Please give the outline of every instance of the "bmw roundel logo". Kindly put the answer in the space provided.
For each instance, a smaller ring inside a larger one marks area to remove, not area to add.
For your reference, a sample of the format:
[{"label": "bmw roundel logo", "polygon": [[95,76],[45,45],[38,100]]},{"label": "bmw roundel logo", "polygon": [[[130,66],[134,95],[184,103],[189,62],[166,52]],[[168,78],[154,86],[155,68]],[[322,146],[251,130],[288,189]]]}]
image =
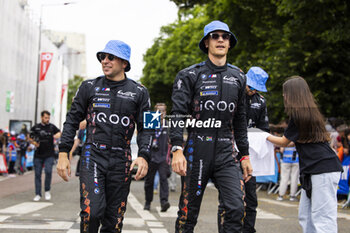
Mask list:
[{"label": "bmw roundel logo", "polygon": [[201,194],[201,190],[198,190],[196,193],[197,196],[200,196]]},{"label": "bmw roundel logo", "polygon": [[99,188],[95,188],[94,191],[95,194],[99,194],[100,192]]},{"label": "bmw roundel logo", "polygon": [[206,77],[205,73],[204,75],[203,73],[201,76],[202,79],[205,79]]}]

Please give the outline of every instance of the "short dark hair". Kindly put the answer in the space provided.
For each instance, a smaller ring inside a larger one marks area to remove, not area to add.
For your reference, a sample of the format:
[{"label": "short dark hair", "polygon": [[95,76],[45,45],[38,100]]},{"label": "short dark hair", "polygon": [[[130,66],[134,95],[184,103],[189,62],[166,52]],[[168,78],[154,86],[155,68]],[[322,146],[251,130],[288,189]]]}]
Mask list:
[{"label": "short dark hair", "polygon": [[41,112],[41,117],[42,117],[46,114],[50,116],[51,115],[49,111],[45,110]]}]

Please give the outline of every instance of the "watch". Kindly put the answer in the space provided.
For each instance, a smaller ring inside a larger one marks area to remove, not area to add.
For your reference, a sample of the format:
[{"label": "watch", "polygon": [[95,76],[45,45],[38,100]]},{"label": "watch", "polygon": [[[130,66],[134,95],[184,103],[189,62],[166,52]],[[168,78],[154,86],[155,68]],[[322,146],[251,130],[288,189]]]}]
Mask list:
[{"label": "watch", "polygon": [[178,150],[182,150],[184,149],[180,146],[172,146],[171,151],[172,152],[174,152]]}]

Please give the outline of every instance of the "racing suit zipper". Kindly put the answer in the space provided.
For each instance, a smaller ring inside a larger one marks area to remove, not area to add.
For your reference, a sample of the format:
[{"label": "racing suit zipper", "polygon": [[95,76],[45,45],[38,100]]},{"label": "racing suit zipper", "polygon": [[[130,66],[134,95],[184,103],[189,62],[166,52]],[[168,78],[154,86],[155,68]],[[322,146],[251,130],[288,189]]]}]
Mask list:
[{"label": "racing suit zipper", "polygon": [[[222,97],[222,89],[223,91],[222,85],[223,81],[222,83],[222,74],[221,72],[218,74],[219,78],[218,77],[219,85],[219,100],[217,101],[221,101]],[[214,159],[214,165],[215,163],[215,151],[217,143],[218,136],[218,132],[219,130],[217,127],[215,130],[215,137],[213,149],[213,153],[212,153],[214,156],[213,161]],[[221,113],[220,111],[216,111],[215,118],[215,120],[220,120],[218,119],[222,120],[220,118]],[[221,126],[223,126],[223,123],[225,122],[221,122]]]}]

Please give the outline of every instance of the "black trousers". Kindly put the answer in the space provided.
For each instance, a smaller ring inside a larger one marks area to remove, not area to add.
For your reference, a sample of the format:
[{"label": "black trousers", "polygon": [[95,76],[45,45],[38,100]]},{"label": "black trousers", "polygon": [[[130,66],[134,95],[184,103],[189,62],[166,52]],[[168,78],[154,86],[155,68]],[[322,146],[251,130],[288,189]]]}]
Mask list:
[{"label": "black trousers", "polygon": [[238,163],[236,163],[232,155],[232,142],[229,140],[223,140],[215,142],[215,136],[210,135],[203,138],[202,135],[195,135],[200,137],[190,138],[184,151],[186,155],[187,163],[187,176],[181,177],[182,187],[182,192],[180,198],[178,215],[175,228],[175,233],[192,233],[196,224],[203,196],[208,180],[212,180],[219,192],[219,197],[222,202],[222,212],[219,220],[220,228],[220,233],[233,233],[242,231],[242,223],[244,216],[244,203],[243,199],[244,193],[244,184],[242,178],[242,173]]},{"label": "black trousers", "polygon": [[[256,209],[258,205],[257,201],[256,188],[256,177],[253,176],[246,184],[244,181],[245,191],[244,201],[245,203],[245,216],[243,222],[243,233],[252,233],[256,232],[255,228],[256,216],[257,212]],[[222,218],[225,214],[225,212],[221,198],[222,197],[219,197],[219,201],[218,222],[218,226],[219,232],[222,232],[222,224],[220,224],[220,222]]]},{"label": "black trousers", "polygon": [[159,176],[160,192],[159,191],[161,205],[162,205],[168,202],[169,191],[168,184],[168,179],[167,179],[170,172],[168,163],[165,161],[161,163],[157,163],[151,162],[149,164],[148,172],[145,178],[144,186],[145,194],[145,201],[150,204],[153,200],[154,184],[154,178],[157,171],[159,172]]},{"label": "black trousers", "polygon": [[97,233],[101,224],[100,232],[121,232],[123,224],[123,220],[126,209],[127,199],[130,189],[131,175],[130,171],[131,159],[131,155],[129,150],[124,150],[120,148],[112,149],[100,149],[90,144],[86,144],[81,156],[80,171],[80,191],[81,221],[80,232]]},{"label": "black trousers", "polygon": [[253,176],[246,184],[245,182],[245,189],[246,193],[244,201],[245,201],[246,205],[245,209],[246,215],[244,219],[243,229],[243,233],[251,233],[256,232],[255,227],[256,216],[257,212],[256,209],[258,205],[257,199],[256,188],[256,177]]}]

